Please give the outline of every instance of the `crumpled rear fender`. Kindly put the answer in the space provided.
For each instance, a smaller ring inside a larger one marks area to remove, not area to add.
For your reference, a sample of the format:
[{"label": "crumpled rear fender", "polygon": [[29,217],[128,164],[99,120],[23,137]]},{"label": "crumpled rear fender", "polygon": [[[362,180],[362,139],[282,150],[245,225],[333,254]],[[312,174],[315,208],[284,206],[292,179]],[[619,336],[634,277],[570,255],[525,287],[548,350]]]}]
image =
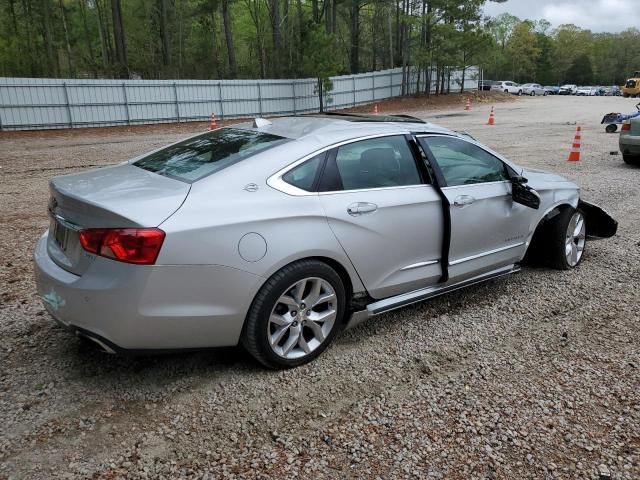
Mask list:
[{"label": "crumpled rear fender", "polygon": [[586,221],[586,233],[588,237],[593,239],[604,238],[609,238],[615,235],[617,231],[618,222],[609,215],[605,210],[598,206],[580,199],[578,205],[578,209],[585,215]]}]

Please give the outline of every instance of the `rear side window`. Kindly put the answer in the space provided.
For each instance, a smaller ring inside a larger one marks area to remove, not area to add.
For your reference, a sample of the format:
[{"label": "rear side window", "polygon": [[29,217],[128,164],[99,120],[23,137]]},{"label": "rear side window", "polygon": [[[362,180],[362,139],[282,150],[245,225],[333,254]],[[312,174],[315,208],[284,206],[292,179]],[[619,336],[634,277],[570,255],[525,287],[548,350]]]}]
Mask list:
[{"label": "rear side window", "polygon": [[416,185],[422,183],[412,152],[403,136],[391,136],[360,141],[338,147],[335,160],[338,173],[344,190],[351,190]]},{"label": "rear side window", "polygon": [[306,161],[283,175],[282,179],[289,184],[306,191],[312,191],[318,172],[323,160],[326,156],[326,152],[323,152]]},{"label": "rear side window", "polygon": [[224,128],[209,132],[173,145],[151,154],[133,163],[137,167],[186,182],[193,182],[243,160],[251,156],[288,141],[286,138],[266,133],[230,128]]}]

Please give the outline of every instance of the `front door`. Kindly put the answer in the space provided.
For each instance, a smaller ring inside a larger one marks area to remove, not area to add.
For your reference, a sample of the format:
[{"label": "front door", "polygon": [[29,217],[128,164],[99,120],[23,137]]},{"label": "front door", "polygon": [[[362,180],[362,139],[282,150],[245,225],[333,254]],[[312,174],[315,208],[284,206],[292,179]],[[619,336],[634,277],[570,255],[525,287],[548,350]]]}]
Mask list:
[{"label": "front door", "polygon": [[442,189],[450,205],[451,223],[451,239],[449,257],[449,282],[456,282],[521,260],[526,250],[526,241],[530,230],[531,208],[514,202],[511,196],[510,170],[501,160],[474,144],[459,138],[447,136],[426,136],[419,139],[422,146],[431,153],[442,173],[446,184]]},{"label": "front door", "polygon": [[404,136],[396,135],[357,141],[339,147],[331,153],[321,181],[320,199],[331,228],[355,267],[372,298],[383,298],[436,284],[441,276],[440,256],[442,243],[443,223],[440,197],[435,189],[419,170],[411,150]]}]

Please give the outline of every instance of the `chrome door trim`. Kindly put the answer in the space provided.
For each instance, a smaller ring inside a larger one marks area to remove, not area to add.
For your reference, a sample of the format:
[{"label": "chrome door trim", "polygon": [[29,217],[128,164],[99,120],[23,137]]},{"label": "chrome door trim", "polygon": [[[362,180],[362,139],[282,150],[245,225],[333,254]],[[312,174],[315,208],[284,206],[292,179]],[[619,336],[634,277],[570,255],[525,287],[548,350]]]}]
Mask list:
[{"label": "chrome door trim", "polygon": [[[350,139],[335,143],[324,147],[309,154],[281,169],[267,178],[266,184],[271,187],[286,194],[294,196],[307,196],[318,195],[318,192],[310,192],[299,188],[285,182],[282,177],[292,169],[313,157],[329,150],[348,144],[370,139],[394,136],[403,136],[411,133],[408,131],[399,131],[391,133],[385,133],[369,135]],[[335,193],[333,192],[320,192],[323,193]],[[340,192],[348,192],[346,189]],[[388,188],[399,188],[397,187],[385,187]],[[358,191],[356,190],[348,190],[351,191]]]},{"label": "chrome door trim", "polygon": [[416,263],[409,265],[406,266],[400,269],[400,271],[404,271],[423,267],[436,264],[439,263],[439,260],[432,260],[428,261],[425,261]]},{"label": "chrome door trim", "polygon": [[495,249],[485,252],[471,256],[448,262],[450,266],[451,266],[477,259],[493,254],[497,253],[511,249],[516,248],[525,244],[525,241],[515,244]]},{"label": "chrome door trim", "polygon": [[350,329],[362,322],[373,316],[388,312],[408,305],[422,301],[447,293],[488,280],[500,277],[520,271],[519,265],[512,264],[471,278],[467,280],[453,284],[425,288],[402,294],[374,302],[370,304],[364,309],[353,313],[347,323],[345,328]]}]

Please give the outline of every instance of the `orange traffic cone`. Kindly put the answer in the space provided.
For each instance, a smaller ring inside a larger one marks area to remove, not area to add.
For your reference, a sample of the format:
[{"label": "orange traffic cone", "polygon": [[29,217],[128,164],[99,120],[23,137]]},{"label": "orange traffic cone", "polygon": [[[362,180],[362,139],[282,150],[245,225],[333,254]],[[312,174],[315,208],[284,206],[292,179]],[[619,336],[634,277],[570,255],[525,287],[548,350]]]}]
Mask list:
[{"label": "orange traffic cone", "polygon": [[217,128],[218,128],[216,119],[215,114],[216,113],[211,113],[210,119],[209,130],[213,130]]},{"label": "orange traffic cone", "polygon": [[577,126],[576,132],[570,153],[569,154],[568,161],[580,161],[581,135],[581,126]]},{"label": "orange traffic cone", "polygon": [[374,104],[374,114],[378,114],[378,105],[376,104]]},{"label": "orange traffic cone", "polygon": [[471,101],[469,97],[467,97],[464,109],[466,111],[470,111],[471,109]]},{"label": "orange traffic cone", "polygon": [[488,120],[487,125],[491,125],[491,126],[495,125],[494,111],[494,107],[492,105],[490,115]]}]

